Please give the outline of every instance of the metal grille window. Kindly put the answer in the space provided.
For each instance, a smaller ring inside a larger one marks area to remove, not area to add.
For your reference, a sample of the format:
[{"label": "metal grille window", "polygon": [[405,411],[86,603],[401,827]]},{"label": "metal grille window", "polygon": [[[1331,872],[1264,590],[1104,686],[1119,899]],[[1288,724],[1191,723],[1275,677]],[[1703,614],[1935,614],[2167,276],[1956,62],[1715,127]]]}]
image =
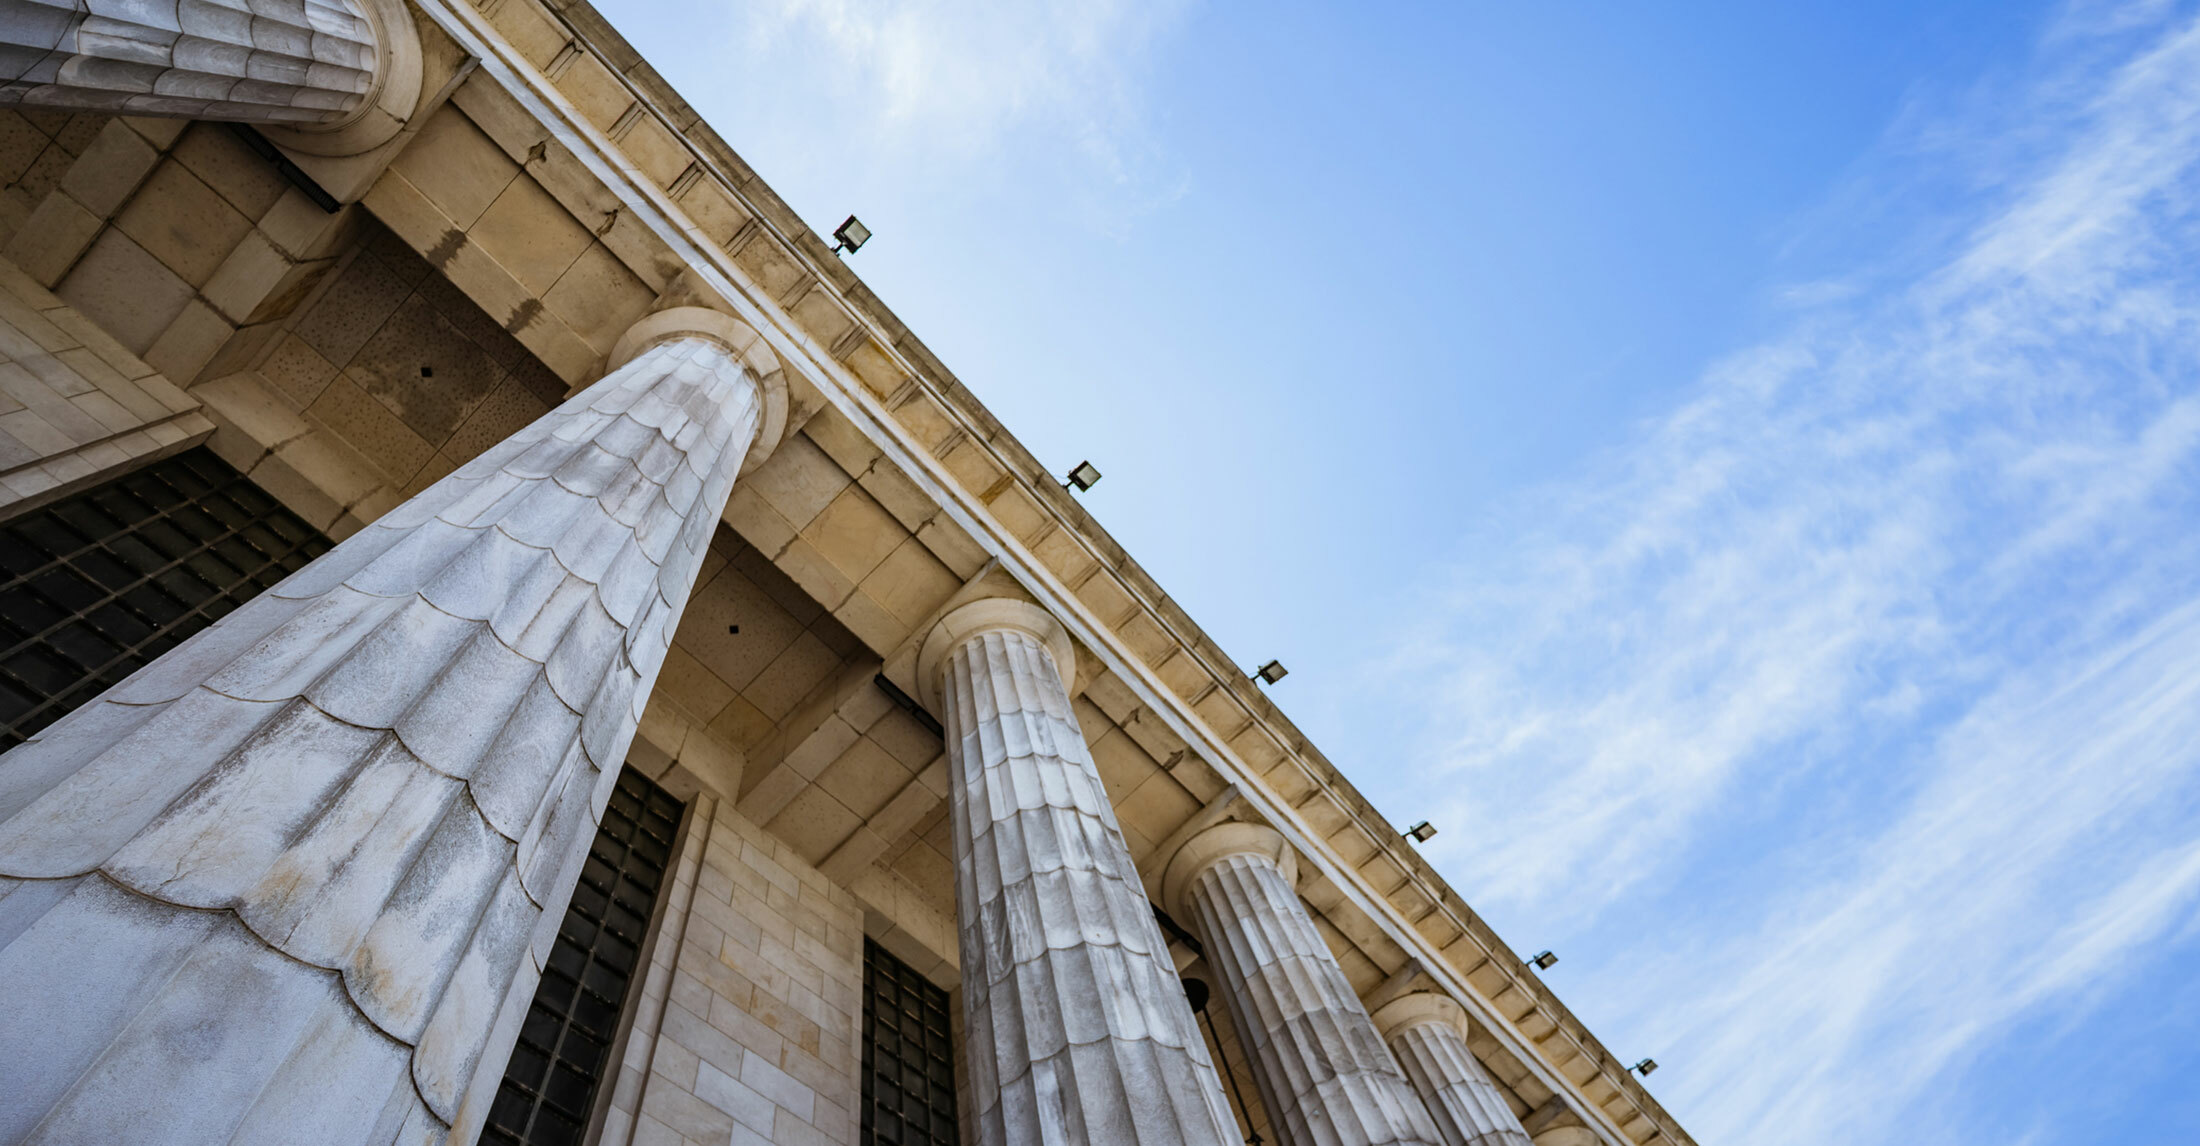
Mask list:
[{"label": "metal grille window", "polygon": [[0,750],[18,744],[331,548],[331,541],[203,447],[137,469],[101,486],[0,524]]},{"label": "metal grille window", "polygon": [[956,1125],[954,1077],[948,995],[889,952],[866,939],[861,1143],[867,1146],[955,1146],[959,1141]]},{"label": "metal grille window", "polygon": [[597,1093],[605,1078],[622,1014],[637,976],[647,931],[671,861],[682,803],[629,767],[619,777],[490,1112],[481,1142],[554,1146],[580,1143],[589,1131]]}]

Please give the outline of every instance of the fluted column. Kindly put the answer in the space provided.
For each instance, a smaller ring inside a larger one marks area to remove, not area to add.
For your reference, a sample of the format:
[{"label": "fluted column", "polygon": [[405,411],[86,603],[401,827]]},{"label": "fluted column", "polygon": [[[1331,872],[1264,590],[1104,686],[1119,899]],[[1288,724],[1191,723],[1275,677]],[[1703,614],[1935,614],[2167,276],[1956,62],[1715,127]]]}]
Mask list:
[{"label": "fluted column", "polygon": [[1234,1123],[1103,786],[1072,712],[1063,672],[1075,668],[1073,649],[1061,625],[1035,606],[985,599],[952,612],[927,639],[920,658],[920,686],[944,718],[952,771],[950,797],[969,1077],[978,1141],[986,1146],[1234,1145]]},{"label": "fluted column", "polygon": [[719,516],[768,404],[758,379],[775,364],[708,336],[663,341],[0,760],[0,1132],[0,1143],[471,1143],[502,1066],[501,1057],[539,971]]},{"label": "fluted column", "polygon": [[1378,1009],[1372,1017],[1450,1146],[1530,1146],[1530,1139],[1507,1101],[1467,1045],[1468,1021],[1463,1007],[1451,998],[1423,991],[1401,997]]},{"label": "fluted column", "polygon": [[1247,1054],[1271,1123],[1286,1146],[1384,1146],[1409,1143],[1439,1146],[1436,1131],[1294,890],[1296,856],[1279,833],[1259,825],[1232,823],[1214,827],[1187,842],[1170,862],[1164,880],[1164,904],[1198,931]]},{"label": "fluted column", "polygon": [[419,80],[416,35],[400,4],[374,0],[0,0],[0,103],[127,114],[187,117],[334,129],[402,101],[401,119],[418,93],[394,90]]}]

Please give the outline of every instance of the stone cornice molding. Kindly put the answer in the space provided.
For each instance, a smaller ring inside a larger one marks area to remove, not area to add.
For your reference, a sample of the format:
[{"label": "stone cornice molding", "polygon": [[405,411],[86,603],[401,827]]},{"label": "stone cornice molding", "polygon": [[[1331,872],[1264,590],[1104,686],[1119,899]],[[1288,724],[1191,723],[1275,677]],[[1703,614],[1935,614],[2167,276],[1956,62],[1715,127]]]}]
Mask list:
[{"label": "stone cornice molding", "polygon": [[1066,628],[1050,613],[1027,601],[993,596],[965,604],[940,619],[925,638],[918,655],[918,681],[921,701],[929,708],[938,709],[942,691],[941,677],[949,654],[968,641],[991,631],[1012,630],[1028,634],[1046,648],[1068,695],[1075,695],[1076,660],[1075,645]]},{"label": "stone cornice molding", "polygon": [[1394,999],[1377,1009],[1371,1016],[1378,1030],[1386,1040],[1407,1029],[1429,1023],[1437,1023],[1452,1026],[1464,1040],[1472,1036],[1472,1027],[1464,1008],[1459,1002],[1449,996],[1427,991],[1417,991]]},{"label": "stone cornice molding", "polygon": [[747,474],[766,462],[787,434],[789,398],[782,363],[755,327],[731,315],[708,307],[686,306],[656,311],[636,321],[615,343],[606,361],[606,372],[614,371],[652,346],[679,338],[701,338],[722,346],[748,369],[762,396],[762,411],[755,442],[751,446],[740,473]]},{"label": "stone cornice molding", "polygon": [[372,87],[360,106],[344,118],[324,125],[262,126],[261,133],[285,148],[306,154],[328,157],[362,156],[399,136],[421,104],[424,68],[419,30],[406,0],[350,0],[373,27],[380,58]]},{"label": "stone cornice molding", "polygon": [[1270,859],[1282,873],[1287,884],[1297,886],[1298,852],[1281,832],[1263,825],[1233,821],[1211,827],[1184,843],[1168,861],[1162,881],[1162,905],[1173,916],[1188,918],[1190,914],[1183,897],[1188,885],[1201,874],[1223,860],[1236,855],[1259,855]]}]

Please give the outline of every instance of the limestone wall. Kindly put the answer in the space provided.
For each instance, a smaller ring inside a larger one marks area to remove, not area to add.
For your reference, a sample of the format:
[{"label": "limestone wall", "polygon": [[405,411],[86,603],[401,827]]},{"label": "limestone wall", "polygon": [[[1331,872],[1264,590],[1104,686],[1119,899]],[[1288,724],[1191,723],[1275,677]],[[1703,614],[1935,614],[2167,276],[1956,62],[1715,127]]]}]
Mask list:
[{"label": "limestone wall", "polygon": [[0,518],[98,483],[144,462],[195,445],[214,429],[194,400],[12,264],[0,258]]},{"label": "limestone wall", "polygon": [[706,792],[696,797],[669,904],[655,939],[650,966],[615,1084],[602,1146],[806,1144],[852,1144],[857,1140],[861,1026],[863,917],[854,897],[802,861],[789,846],[739,815],[728,802]]}]

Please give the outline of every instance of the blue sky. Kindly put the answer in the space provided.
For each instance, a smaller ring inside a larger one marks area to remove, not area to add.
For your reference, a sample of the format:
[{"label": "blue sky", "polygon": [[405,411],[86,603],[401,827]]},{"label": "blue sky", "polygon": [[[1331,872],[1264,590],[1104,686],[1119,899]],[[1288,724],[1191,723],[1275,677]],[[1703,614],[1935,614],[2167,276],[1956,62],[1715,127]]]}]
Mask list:
[{"label": "blue sky", "polygon": [[1041,458],[1061,470],[1088,456],[1108,475],[1087,502],[1206,628],[1248,665],[1278,655],[1293,671],[1274,695],[1382,808],[1440,824],[1430,857],[1519,950],[1558,949],[1549,980],[1617,1053],[1661,1060],[1649,1087],[1706,1143],[2200,1141],[2200,1100],[2185,1073],[2200,1026],[2200,81],[2200,13],[2181,3],[1381,5],[845,0],[603,0],[608,15],[821,234],[853,210],[878,233],[856,267]]}]

